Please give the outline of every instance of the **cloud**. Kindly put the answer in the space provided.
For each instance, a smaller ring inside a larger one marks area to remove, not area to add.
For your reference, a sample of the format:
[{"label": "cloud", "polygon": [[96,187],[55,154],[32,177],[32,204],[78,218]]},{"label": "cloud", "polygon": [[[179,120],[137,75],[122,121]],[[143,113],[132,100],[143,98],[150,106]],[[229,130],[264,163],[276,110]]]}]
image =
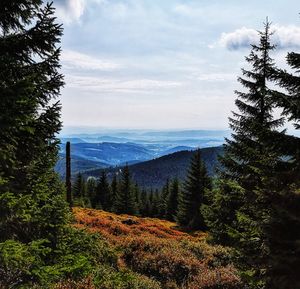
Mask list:
[{"label": "cloud", "polygon": [[167,89],[173,87],[177,87],[182,85],[182,83],[174,81],[168,81],[148,79],[144,79],[124,80],[100,77],[86,76],[66,75],[67,85],[69,87],[86,90],[100,92],[111,93],[115,92],[118,93],[122,92],[123,93],[142,92],[149,93],[154,90],[163,89]]},{"label": "cloud", "polygon": [[85,10],[86,6],[86,0],[55,0],[55,7],[57,8],[56,12],[58,17],[64,20],[65,23],[71,23],[71,22],[79,20],[80,18],[83,14]]},{"label": "cloud", "polygon": [[[230,50],[236,50],[244,48],[248,48],[250,44],[257,44],[259,40],[259,35],[257,31],[250,28],[243,27],[241,28],[229,33],[222,33],[219,43],[222,47],[225,47]],[[272,30],[274,31],[274,35],[272,36],[272,40],[274,44],[276,44],[278,49],[284,49],[289,48],[300,47],[300,27],[294,26],[285,26],[273,25]]]},{"label": "cloud", "polygon": [[204,74],[204,73],[197,77],[198,80],[203,81],[213,81],[211,82],[220,81],[232,81],[236,79],[236,75],[232,73],[212,73]]},{"label": "cloud", "polygon": [[61,58],[63,65],[63,67],[67,69],[94,70],[102,70],[107,71],[114,70],[121,67],[121,65],[113,61],[109,60],[104,60],[81,53],[71,50],[64,50],[62,54]]},{"label": "cloud", "polygon": [[106,3],[107,0],[54,0],[54,5],[56,8],[56,13],[58,17],[62,19],[65,23],[69,24],[76,21],[79,21],[86,9],[88,4],[92,3],[101,4]]}]

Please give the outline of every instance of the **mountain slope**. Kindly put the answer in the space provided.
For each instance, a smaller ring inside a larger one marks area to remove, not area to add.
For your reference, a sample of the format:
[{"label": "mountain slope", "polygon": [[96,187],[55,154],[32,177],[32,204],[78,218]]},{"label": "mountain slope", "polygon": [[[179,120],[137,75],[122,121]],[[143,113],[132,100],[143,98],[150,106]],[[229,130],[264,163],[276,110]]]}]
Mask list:
[{"label": "mountain slope", "polygon": [[[192,151],[181,151],[148,161],[143,162],[129,166],[134,182],[137,182],[141,187],[150,188],[161,188],[167,180],[176,177],[183,181],[189,167],[191,158],[194,152]],[[223,147],[214,147],[212,148],[207,148],[201,149],[202,153],[202,157],[206,165],[209,175],[215,175],[215,169],[218,164],[218,155],[223,155]],[[84,175],[86,177],[90,176],[99,177],[101,169],[87,171]],[[115,173],[119,173],[122,167],[117,167],[112,169],[107,169],[108,175],[111,179]]]},{"label": "mountain slope", "polygon": [[[72,177],[74,178],[77,173],[87,171],[92,170],[109,167],[109,165],[105,163],[98,162],[84,159],[84,158],[79,157],[72,155],[71,156],[71,160],[72,158],[71,165],[71,169]],[[55,170],[60,176],[63,180],[65,178],[66,168],[66,164],[65,155],[61,154],[59,155],[59,159],[57,162],[55,166]]]}]

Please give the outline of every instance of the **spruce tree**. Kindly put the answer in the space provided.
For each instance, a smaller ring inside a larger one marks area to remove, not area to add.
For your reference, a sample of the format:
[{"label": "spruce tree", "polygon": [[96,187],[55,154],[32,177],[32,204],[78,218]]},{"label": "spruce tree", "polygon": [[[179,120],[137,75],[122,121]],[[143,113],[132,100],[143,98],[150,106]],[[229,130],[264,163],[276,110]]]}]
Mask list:
[{"label": "spruce tree", "polygon": [[169,193],[170,186],[169,181],[169,179],[167,179],[166,183],[163,187],[161,193],[161,198],[159,206],[159,217],[161,218],[165,218],[166,212],[167,200]]},{"label": "spruce tree", "polygon": [[96,208],[96,202],[95,202],[97,190],[97,183],[95,178],[93,177],[89,177],[86,184],[86,192],[87,198],[88,198],[92,208]]},{"label": "spruce tree", "polygon": [[[60,93],[60,89],[63,84],[63,77],[59,72],[60,40],[62,33],[62,27],[55,22],[54,9],[50,4],[45,4],[40,0],[2,0],[0,8],[0,167],[0,287],[7,288],[35,288],[34,283],[39,283],[41,288],[48,288],[42,285],[49,280],[54,281],[64,278],[66,273],[59,270],[68,263],[68,274],[74,274],[74,263],[76,263],[76,274],[81,275],[82,269],[80,264],[76,261],[69,244],[72,238],[70,234],[71,229],[67,226],[70,220],[70,212],[66,199],[65,188],[54,171],[54,166],[58,158],[59,141],[57,135],[61,127],[60,116],[61,105],[56,99]],[[76,258],[84,258],[78,252]],[[66,254],[70,255],[63,260]]]},{"label": "spruce tree", "polygon": [[174,221],[177,213],[178,208],[178,204],[179,188],[179,182],[177,178],[175,178],[172,182],[170,187],[170,191],[168,197],[167,196],[166,213],[166,219],[172,221]]},{"label": "spruce tree", "polygon": [[58,72],[60,51],[58,47],[62,33],[62,27],[56,23],[53,17],[54,9],[48,4],[43,6],[41,1],[26,0],[15,1],[1,1],[0,10],[0,95],[1,100],[0,113],[0,196],[1,212],[0,241],[12,239],[27,243],[35,239],[49,239],[54,245],[61,226],[67,221],[67,213],[64,192],[53,171],[56,162],[59,142],[56,136],[61,127],[60,116],[60,103],[54,100],[59,96],[59,92],[63,82],[63,76]]},{"label": "spruce tree", "polygon": [[204,219],[200,210],[201,205],[205,203],[205,195],[207,194],[207,190],[211,189],[211,182],[209,177],[207,173],[205,165],[201,158],[201,152],[199,148],[194,154],[192,158],[190,168],[188,172],[187,178],[179,195],[178,200],[178,208],[176,217],[176,221],[183,227],[190,229],[200,229],[204,230],[206,228],[205,224]]},{"label": "spruce tree", "polygon": [[[280,146],[284,155],[289,156],[288,169],[284,176],[286,185],[281,191],[273,192],[272,213],[269,225],[266,230],[267,235],[270,240],[269,248],[270,252],[270,257],[268,269],[266,273],[267,276],[266,289],[279,289],[300,288],[300,277],[298,268],[300,268],[300,139],[294,136],[290,136],[281,141]],[[287,117],[290,121],[293,121],[296,129],[300,129],[300,78],[299,74],[300,64],[300,54],[292,52],[288,54],[287,61],[290,66],[295,72],[294,74],[281,70],[274,70],[273,78],[285,91],[277,94],[277,96],[274,100],[279,108],[283,110],[283,115]]]},{"label": "spruce tree", "polygon": [[99,182],[97,186],[96,193],[96,208],[98,205],[99,209],[100,207],[104,210],[108,211],[111,210],[112,204],[112,199],[110,187],[108,181],[107,176],[105,171],[102,171]]},{"label": "spruce tree", "polygon": [[132,182],[129,170],[128,165],[127,165],[123,168],[121,176],[120,188],[116,196],[116,198],[113,211],[119,214],[128,214],[135,215],[137,211],[135,199],[135,196],[132,184]]},{"label": "spruce tree", "polygon": [[86,187],[86,183],[81,173],[78,173],[75,180],[73,184],[72,191],[73,191],[74,201],[75,205],[83,206],[84,207],[90,204],[88,199]]},{"label": "spruce tree", "polygon": [[115,202],[116,202],[116,197],[118,193],[119,186],[116,174],[114,174],[113,178],[110,185],[111,195],[111,202],[112,204],[111,211],[113,210]]},{"label": "spruce tree", "polygon": [[[285,166],[283,156],[280,150],[280,139],[285,138],[285,132],[276,130],[285,122],[283,118],[274,119],[272,113],[275,106],[274,97],[277,93],[268,87],[268,82],[271,78],[274,65],[269,53],[275,48],[270,42],[270,24],[266,22],[264,31],[260,33],[260,43],[252,46],[252,50],[246,61],[252,66],[251,70],[242,70],[244,77],[238,79],[247,91],[243,92],[236,92],[238,98],[235,103],[239,110],[230,121],[230,126],[234,132],[231,139],[226,139],[225,154],[221,161],[223,167],[222,176],[224,180],[236,182],[242,194],[240,206],[236,212],[236,221],[228,226],[228,235],[237,251],[238,261],[237,265],[242,272],[243,279],[253,288],[263,288],[265,284],[265,273],[268,267],[269,253],[269,240],[266,232],[272,213],[272,198],[273,192],[285,186],[285,182],[282,178]],[[231,194],[227,200],[229,206],[235,206],[235,194]]]}]

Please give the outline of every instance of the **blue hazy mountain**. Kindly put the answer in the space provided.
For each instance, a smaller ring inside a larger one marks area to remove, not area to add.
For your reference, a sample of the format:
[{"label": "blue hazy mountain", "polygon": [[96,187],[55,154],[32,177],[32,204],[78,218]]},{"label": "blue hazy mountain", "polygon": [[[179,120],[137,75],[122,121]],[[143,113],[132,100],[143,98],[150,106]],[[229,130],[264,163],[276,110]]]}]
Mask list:
[{"label": "blue hazy mountain", "polygon": [[[131,165],[129,167],[133,180],[140,186],[144,188],[154,188],[152,189],[161,188],[165,184],[167,180],[176,177],[181,181],[184,181],[188,168],[189,168],[191,159],[195,151],[180,151],[151,160]],[[208,172],[211,176],[215,175],[218,164],[218,156],[223,154],[223,147],[214,147],[208,148],[201,149],[202,157],[206,165]],[[109,168],[105,169],[110,179],[116,174],[119,175],[123,168],[121,167],[117,167],[113,168]],[[87,178],[91,176],[98,178],[102,170],[103,169],[96,169],[85,172],[84,175]]]},{"label": "blue hazy mountain", "polygon": [[[71,151],[72,155],[84,159],[91,161],[108,164],[113,166],[128,162],[132,162],[143,161],[153,158],[154,154],[148,149],[141,145],[130,143],[111,143],[106,142],[102,143],[77,143],[71,144]],[[64,154],[65,150],[64,144],[61,147],[61,154]]]},{"label": "blue hazy mountain", "polygon": [[144,131],[140,130],[118,131],[105,131],[94,133],[81,133],[77,134],[61,135],[60,153],[61,157],[56,166],[56,170],[63,178],[65,173],[64,155],[65,153],[65,142],[71,141],[72,170],[73,174],[81,172],[110,167],[122,166],[126,164],[134,166],[141,162],[150,161],[164,156],[183,151],[191,151],[197,148],[216,147],[221,146],[224,142],[224,137],[229,137],[229,131],[223,131],[194,130],[180,131]]},{"label": "blue hazy mountain", "polygon": [[[110,167],[109,166],[108,164],[95,161],[88,160],[84,158],[73,155],[71,155],[71,160],[72,158],[71,165],[71,172],[73,177],[79,173],[80,172],[82,172],[97,169]],[[56,164],[55,169],[56,173],[57,171],[63,180],[65,178],[66,168],[66,162],[65,155],[60,153],[59,155],[59,159]]]}]

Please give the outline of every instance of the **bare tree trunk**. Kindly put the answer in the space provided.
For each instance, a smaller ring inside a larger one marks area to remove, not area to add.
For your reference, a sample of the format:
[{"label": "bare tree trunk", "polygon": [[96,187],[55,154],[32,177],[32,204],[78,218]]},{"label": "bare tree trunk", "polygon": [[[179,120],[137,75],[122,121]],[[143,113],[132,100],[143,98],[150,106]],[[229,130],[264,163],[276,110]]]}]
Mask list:
[{"label": "bare tree trunk", "polygon": [[71,164],[70,147],[70,142],[67,142],[66,145],[66,185],[67,197],[67,201],[69,204],[70,208],[72,208],[73,204],[72,198],[71,183]]}]

